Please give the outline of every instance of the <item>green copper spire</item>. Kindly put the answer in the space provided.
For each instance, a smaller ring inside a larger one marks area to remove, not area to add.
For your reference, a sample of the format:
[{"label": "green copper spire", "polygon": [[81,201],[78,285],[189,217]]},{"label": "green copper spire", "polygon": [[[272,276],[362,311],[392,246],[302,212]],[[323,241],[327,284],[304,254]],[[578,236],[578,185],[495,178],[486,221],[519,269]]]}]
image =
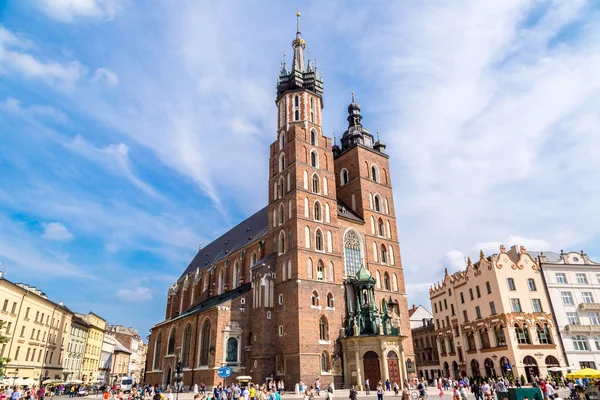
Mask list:
[{"label": "green copper spire", "polygon": [[369,271],[365,268],[364,264],[361,264],[361,268],[357,271],[356,276],[356,280],[358,281],[362,281],[366,282],[374,279]]}]

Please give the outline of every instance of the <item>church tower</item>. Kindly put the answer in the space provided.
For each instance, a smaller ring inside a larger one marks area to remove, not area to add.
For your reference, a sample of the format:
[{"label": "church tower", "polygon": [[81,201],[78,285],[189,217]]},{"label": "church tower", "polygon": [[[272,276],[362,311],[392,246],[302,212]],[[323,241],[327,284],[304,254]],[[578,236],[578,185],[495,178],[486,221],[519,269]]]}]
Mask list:
[{"label": "church tower", "polygon": [[[324,372],[331,375],[342,356],[335,346],[343,323],[339,310],[343,308],[343,290],[342,281],[343,265],[339,244],[334,241],[340,236],[338,220],[332,139],[324,136],[322,131],[323,81],[319,74],[314,60],[304,60],[306,43],[300,33],[300,14],[298,13],[297,33],[292,43],[293,57],[290,68],[284,60],[278,80],[276,104],[278,112],[277,139],[270,147],[269,178],[269,230],[266,241],[267,253],[275,253],[277,258],[274,295],[277,299],[272,315],[277,336],[273,342],[277,351],[274,369],[288,385],[310,377],[320,376]],[[336,301],[340,302],[335,314]]]}]

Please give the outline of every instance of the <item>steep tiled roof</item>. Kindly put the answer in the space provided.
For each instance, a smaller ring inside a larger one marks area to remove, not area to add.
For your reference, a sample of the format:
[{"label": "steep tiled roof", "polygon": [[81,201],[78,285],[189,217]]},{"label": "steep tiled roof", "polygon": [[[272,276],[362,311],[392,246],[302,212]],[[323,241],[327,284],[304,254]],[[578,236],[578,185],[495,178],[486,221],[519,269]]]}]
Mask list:
[{"label": "steep tiled roof", "polygon": [[184,278],[187,274],[194,272],[198,268],[202,270],[225,258],[251,243],[261,238],[266,235],[268,228],[268,207],[264,207],[253,215],[241,222],[230,230],[206,246],[200,249],[190,264],[180,277],[180,279]]},{"label": "steep tiled roof", "polygon": [[561,255],[558,253],[553,252],[549,251],[528,251],[530,250],[526,251],[529,253],[534,260],[539,256],[543,254],[546,257],[547,261],[553,263],[561,261]]},{"label": "steep tiled roof", "polygon": [[205,301],[195,306],[191,307],[178,316],[169,320],[166,320],[156,325],[151,329],[153,329],[162,325],[205,311],[215,307],[229,300],[233,299],[246,293],[251,289],[251,283],[247,283],[233,290],[228,291],[221,295],[212,297]]},{"label": "steep tiled roof", "polygon": [[359,217],[355,212],[341,201],[338,198],[337,202],[338,212],[338,217],[342,217],[359,222],[363,223],[365,221]]}]

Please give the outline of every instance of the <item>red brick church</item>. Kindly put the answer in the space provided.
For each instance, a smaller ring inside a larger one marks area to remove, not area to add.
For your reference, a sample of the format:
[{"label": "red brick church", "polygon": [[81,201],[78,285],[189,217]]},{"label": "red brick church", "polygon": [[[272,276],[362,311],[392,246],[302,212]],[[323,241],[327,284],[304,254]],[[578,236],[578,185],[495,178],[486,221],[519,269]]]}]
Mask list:
[{"label": "red brick church", "polygon": [[146,366],[146,381],[152,384],[173,385],[177,362],[183,362],[183,385],[206,383],[209,387],[222,381],[217,375],[218,367],[229,366],[234,370],[230,381],[238,376],[251,376],[254,382],[282,379],[288,389],[301,380],[310,384],[318,377],[323,387],[333,380],[338,387],[354,384],[362,387],[366,377],[373,388],[379,379],[402,383],[415,370],[407,302],[396,224],[393,194],[386,145],[370,133],[363,124],[360,105],[353,101],[348,107],[347,128],[339,146],[322,132],[323,81],[313,62],[304,60],[305,40],[301,37],[299,19],[291,67],[283,63],[278,80],[276,103],[278,120],[275,141],[270,145],[268,205],[263,208],[199,251],[178,280],[169,288],[164,321],[152,327]]}]

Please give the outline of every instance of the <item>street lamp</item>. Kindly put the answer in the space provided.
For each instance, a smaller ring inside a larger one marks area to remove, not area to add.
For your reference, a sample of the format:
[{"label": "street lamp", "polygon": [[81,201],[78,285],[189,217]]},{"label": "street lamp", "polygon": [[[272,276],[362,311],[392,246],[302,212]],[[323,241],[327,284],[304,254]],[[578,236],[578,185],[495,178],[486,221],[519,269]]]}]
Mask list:
[{"label": "street lamp", "polygon": [[17,377],[19,373],[19,369],[17,367],[13,373],[14,376],[13,377],[12,385],[14,388],[14,384]]}]

